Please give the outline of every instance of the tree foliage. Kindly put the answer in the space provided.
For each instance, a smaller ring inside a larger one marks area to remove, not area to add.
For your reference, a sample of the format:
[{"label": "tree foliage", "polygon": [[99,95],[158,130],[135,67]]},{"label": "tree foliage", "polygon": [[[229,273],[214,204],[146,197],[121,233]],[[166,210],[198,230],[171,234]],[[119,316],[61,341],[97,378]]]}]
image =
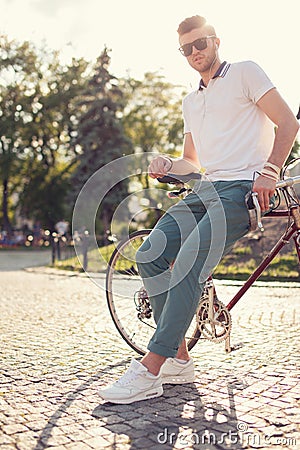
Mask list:
[{"label": "tree foliage", "polygon": [[[125,136],[121,119],[121,113],[124,107],[124,96],[118,85],[118,80],[109,72],[110,58],[106,47],[95,64],[85,89],[78,104],[81,112],[78,123],[76,143],[82,149],[78,157],[78,164],[71,178],[73,190],[72,194],[73,200],[89,178],[99,169],[112,161],[130,153],[132,149],[129,139]],[[98,225],[100,225],[98,232],[107,233],[114,210],[127,194],[128,180],[123,180],[109,190],[100,207]],[[112,178],[108,170],[102,177],[103,189],[105,185],[105,177]]]},{"label": "tree foliage", "polygon": [[156,72],[147,72],[142,80],[137,80],[131,77],[122,79],[122,88],[125,94],[127,102],[123,112],[123,120],[125,132],[132,142],[135,150],[136,157],[135,161],[141,173],[136,177],[137,184],[143,192],[141,195],[149,202],[149,218],[152,218],[152,222],[157,220],[161,214],[159,205],[165,202],[165,192],[159,189],[148,191],[153,184],[147,174],[147,168],[150,161],[153,157],[153,153],[167,153],[175,156],[179,156],[181,152],[183,135],[182,134],[183,125],[181,109],[182,98],[185,93],[182,88],[175,86],[166,80],[163,76]]},{"label": "tree foliage", "polygon": [[0,90],[0,127],[1,131],[0,142],[0,175],[2,187],[2,205],[3,223],[4,227],[7,231],[11,231],[11,226],[8,211],[8,205],[9,199],[13,193],[10,189],[12,180],[21,169],[26,146],[26,136],[35,108],[34,97],[39,81],[39,75],[41,71],[37,56],[31,44],[27,42],[19,44],[14,41],[9,41],[5,36],[1,36],[0,57],[0,77],[1,81]]},{"label": "tree foliage", "polygon": [[88,64],[83,59],[77,60],[73,59],[69,66],[61,66],[55,53],[47,69],[47,78],[43,80],[43,89],[38,99],[40,108],[33,118],[28,137],[27,156],[22,175],[24,185],[20,197],[21,211],[26,215],[30,214],[39,219],[45,224],[52,229],[57,220],[61,219],[67,212],[65,205],[65,201],[69,187],[69,178],[75,164],[78,150],[73,141],[77,134],[78,112],[76,108],[76,100],[88,80],[83,76]]},{"label": "tree foliage", "polygon": [[[163,192],[158,189],[147,192],[152,182],[147,175],[147,166],[154,153],[168,153],[175,157],[181,153],[183,126],[181,112],[183,89],[170,83],[157,72],[147,72],[141,81],[130,77],[118,79],[109,72],[110,56],[106,47],[94,63],[87,62],[84,58],[74,59],[68,64],[62,64],[59,52],[51,51],[44,47],[39,49],[29,42],[20,43],[0,35],[0,197],[1,210],[0,215],[1,227],[10,232],[14,224],[14,218],[17,214],[33,220],[39,220],[43,226],[52,229],[57,221],[64,217],[70,220],[77,195],[91,175],[112,161],[131,153],[136,156],[132,172],[138,173],[133,181],[127,178],[108,192],[99,211],[98,229],[102,234],[108,230],[115,208],[130,191],[141,189],[142,200],[148,200],[153,220],[157,219],[156,209],[160,203],[165,203]],[[296,140],[289,160],[299,155],[299,144]],[[105,177],[109,180],[112,174],[108,171],[104,176],[100,190],[105,184]]]},{"label": "tree foliage", "polygon": [[127,99],[127,103],[123,113],[124,130],[133,143],[134,147],[144,153],[157,152],[161,153],[165,152],[173,154],[174,156],[178,155],[181,149],[182,141],[182,131],[183,125],[181,111],[181,104],[184,93],[183,91],[165,80],[163,76],[155,72],[147,72],[142,80],[136,80],[130,77],[126,78],[122,80],[122,87]]},{"label": "tree foliage", "polygon": [[59,60],[59,54],[55,52],[40,51],[28,42],[21,44],[3,37],[1,46],[2,60],[0,71],[2,76],[0,112],[1,134],[1,169],[0,173],[3,186],[3,195],[2,206],[4,228],[11,229],[7,212],[7,200],[14,192],[18,194],[21,213],[34,219],[39,219],[43,225],[51,228],[63,213],[64,201],[68,186],[67,177],[74,163],[76,149],[72,144],[73,137],[76,132],[77,120],[74,100],[87,81],[83,76],[88,63],[82,59],[78,60],[73,59],[69,66],[63,66]]}]

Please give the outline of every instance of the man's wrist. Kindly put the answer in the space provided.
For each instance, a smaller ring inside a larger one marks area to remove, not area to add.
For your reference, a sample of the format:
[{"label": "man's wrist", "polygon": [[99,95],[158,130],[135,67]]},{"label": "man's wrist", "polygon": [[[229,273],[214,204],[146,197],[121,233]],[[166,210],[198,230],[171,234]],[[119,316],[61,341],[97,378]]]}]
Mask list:
[{"label": "man's wrist", "polygon": [[276,182],[279,180],[279,177],[275,172],[268,169],[264,167],[261,172],[261,175],[272,180]]},{"label": "man's wrist", "polygon": [[278,177],[276,177],[263,173],[261,173],[261,177],[262,176],[271,180],[275,182],[275,184],[278,180]]},{"label": "man's wrist", "polygon": [[267,161],[264,166],[261,172],[261,175],[265,177],[273,180],[276,182],[279,180],[281,168],[278,166],[268,161]]},{"label": "man's wrist", "polygon": [[267,161],[264,166],[264,168],[269,169],[271,169],[273,171],[279,176],[281,169],[280,167],[275,164],[268,161]]}]

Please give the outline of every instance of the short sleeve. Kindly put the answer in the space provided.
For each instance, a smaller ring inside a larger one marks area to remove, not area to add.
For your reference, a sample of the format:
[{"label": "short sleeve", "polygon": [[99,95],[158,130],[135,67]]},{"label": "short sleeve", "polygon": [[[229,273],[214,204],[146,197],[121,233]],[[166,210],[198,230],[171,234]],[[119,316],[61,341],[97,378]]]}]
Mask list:
[{"label": "short sleeve", "polygon": [[275,87],[272,82],[260,66],[255,63],[251,61],[247,61],[243,63],[242,75],[244,95],[255,103],[257,103],[262,96]]}]

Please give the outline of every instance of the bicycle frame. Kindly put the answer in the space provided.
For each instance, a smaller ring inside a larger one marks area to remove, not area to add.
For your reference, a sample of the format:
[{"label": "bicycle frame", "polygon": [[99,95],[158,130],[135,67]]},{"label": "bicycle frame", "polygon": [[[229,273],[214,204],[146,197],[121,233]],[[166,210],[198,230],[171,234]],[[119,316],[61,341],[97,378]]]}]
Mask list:
[{"label": "bicycle frame", "polygon": [[246,281],[236,294],[227,305],[227,309],[230,311],[253,284],[260,276],[262,273],[269,265],[284,246],[288,243],[293,236],[298,257],[299,262],[300,264],[300,215],[299,206],[295,204],[295,207],[291,206],[289,210],[284,210],[274,211],[268,214],[268,217],[293,217],[294,221],[280,238],[270,252],[262,261],[259,265]]},{"label": "bicycle frame", "polygon": [[[236,294],[226,306],[229,312],[234,307],[244,294],[253,284],[274,259],[281,250],[290,240],[293,237],[299,262],[300,265],[300,206],[298,202],[289,200],[286,210],[273,210],[264,217],[283,218],[292,218],[293,222],[283,234],[269,253],[262,261],[252,274],[246,281]],[[300,175],[298,176],[284,179],[277,182],[276,187],[279,188],[284,189],[286,193],[289,193],[289,189],[295,184],[300,183]],[[261,219],[261,214],[260,207],[257,200],[255,201],[256,217],[256,224],[260,224],[260,227],[263,228],[260,223]],[[182,176],[178,176],[183,182],[199,178],[199,174],[189,174]],[[172,174],[159,179],[160,182],[174,183],[174,178],[177,179]],[[188,189],[182,189],[176,193],[176,197],[185,191],[188,192]],[[212,275],[209,279],[213,279]],[[258,194],[252,194],[256,196]],[[294,198],[291,195],[290,198]]]},{"label": "bicycle frame", "polygon": [[[257,267],[251,275],[225,307],[225,312],[229,313],[232,308],[233,308],[269,265],[285,245],[293,238],[295,245],[298,258],[300,265],[300,205],[298,199],[293,197],[294,192],[290,190],[294,184],[300,183],[300,176],[280,180],[275,187],[282,189],[285,193],[287,204],[287,209],[283,210],[273,210],[264,217],[283,218],[292,219],[292,223],[288,227],[268,254]],[[263,230],[261,210],[257,197],[257,193],[253,192],[248,194],[248,201],[246,196],[246,201],[248,208],[251,208],[252,216],[249,209],[250,227],[254,224],[254,229],[257,227]],[[215,299],[219,302],[214,284],[212,274],[207,281],[208,296],[209,300],[209,305],[204,322],[209,321],[214,324],[216,323],[215,313],[213,308],[216,304]],[[224,332],[225,350],[227,353],[233,350],[230,344],[230,326],[228,330],[225,334]],[[248,205],[249,195],[252,199],[253,207]],[[224,313],[222,308],[222,313],[225,318]]]},{"label": "bicycle frame", "polygon": [[[225,352],[230,352],[238,347],[230,346],[231,330],[231,316],[230,311],[260,276],[287,243],[293,239],[300,265],[300,204],[295,191],[291,188],[295,184],[300,183],[300,174],[298,176],[281,180],[277,183],[277,187],[284,193],[287,208],[283,210],[274,209],[265,215],[265,219],[274,218],[287,218],[287,227],[273,247],[226,305],[219,299],[214,284],[213,275],[209,277],[205,285],[199,301],[198,309],[195,315],[196,326],[190,329],[191,334],[186,337],[189,350],[193,348],[200,339],[207,339],[213,342],[225,341]],[[133,233],[123,241],[118,244],[109,260],[106,279],[106,292],[109,310],[117,329],[127,344],[141,355],[145,354],[151,330],[156,329],[147,292],[137,270],[132,267],[132,250],[137,249],[142,244],[142,240],[147,238],[151,230],[140,230]],[[249,212],[249,226],[253,225],[253,231],[257,227],[263,228],[261,221],[261,212],[258,200],[253,198],[253,205],[245,199]],[[183,185],[193,179],[199,179],[199,174],[189,174],[181,177],[178,184],[178,177],[170,176],[158,181],[179,185]],[[174,191],[175,197],[189,193],[190,190],[182,186],[178,192]],[[126,276],[121,279],[117,277],[119,273]],[[122,295],[119,294],[120,282]],[[255,192],[250,194],[256,196]]]}]

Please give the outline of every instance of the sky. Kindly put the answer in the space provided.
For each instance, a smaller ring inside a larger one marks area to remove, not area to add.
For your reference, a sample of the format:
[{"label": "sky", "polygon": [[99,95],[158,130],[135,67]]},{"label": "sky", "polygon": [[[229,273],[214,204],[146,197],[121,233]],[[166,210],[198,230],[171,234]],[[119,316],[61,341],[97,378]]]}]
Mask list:
[{"label": "sky", "polygon": [[73,56],[94,61],[106,45],[110,49],[111,63],[110,70],[113,75],[120,77],[128,74],[140,80],[147,71],[156,71],[163,75],[172,83],[184,86],[188,91],[197,87],[200,75],[190,67],[178,50],[177,26],[186,17],[198,14],[206,17],[209,23],[215,26],[217,34],[221,41],[219,52],[221,59],[229,62],[252,60],[258,63],[264,69],[288,104],[296,114],[300,103],[300,50],[299,46],[300,4],[299,0],[286,0],[282,2],[267,0],[217,0],[211,1],[187,0],[32,0],[0,0],[1,19],[0,24],[0,33],[19,41],[30,40],[39,46],[43,41],[51,48],[61,51],[65,62]]}]

